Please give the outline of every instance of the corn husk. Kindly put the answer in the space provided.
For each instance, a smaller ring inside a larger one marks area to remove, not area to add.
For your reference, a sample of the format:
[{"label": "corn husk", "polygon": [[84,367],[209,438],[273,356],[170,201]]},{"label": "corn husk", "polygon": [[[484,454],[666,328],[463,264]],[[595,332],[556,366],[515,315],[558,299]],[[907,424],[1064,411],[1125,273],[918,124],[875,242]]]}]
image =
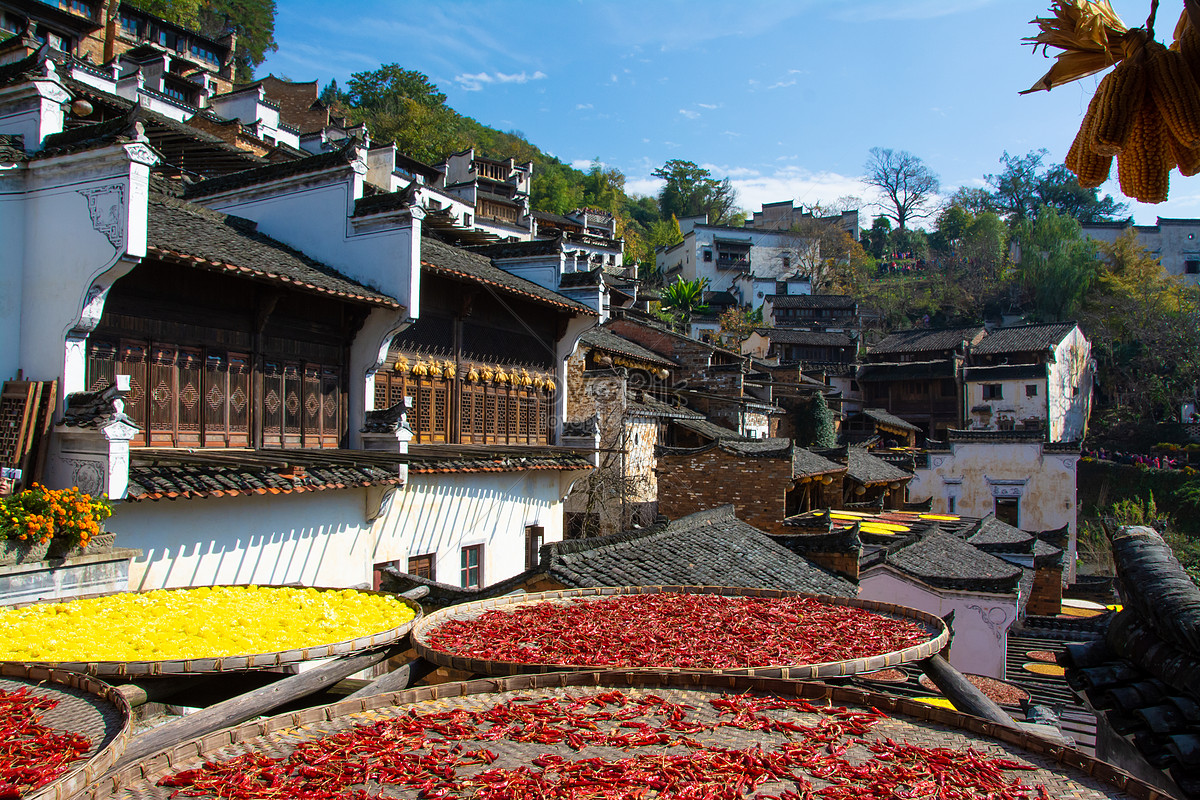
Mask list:
[{"label": "corn husk", "polygon": [[1125,38],[1129,29],[1110,6],[1108,0],[1054,0],[1051,10],[1054,16],[1034,19],[1031,23],[1039,26],[1040,34],[1022,40],[1033,44],[1034,52],[1041,46],[1044,55],[1049,55],[1049,48],[1062,49],[1053,66],[1040,80],[1022,94],[1050,89],[1099,72],[1118,63],[1125,55]]}]

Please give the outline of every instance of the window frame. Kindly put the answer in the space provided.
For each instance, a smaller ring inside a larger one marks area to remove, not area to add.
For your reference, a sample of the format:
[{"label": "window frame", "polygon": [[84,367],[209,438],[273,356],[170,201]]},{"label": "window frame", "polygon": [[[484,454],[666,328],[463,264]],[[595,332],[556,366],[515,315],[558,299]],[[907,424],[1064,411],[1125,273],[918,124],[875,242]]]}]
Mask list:
[{"label": "window frame", "polygon": [[[406,573],[421,577],[432,582],[436,580],[436,568],[437,552],[414,555],[410,555],[407,560]],[[423,566],[428,568],[423,570]]]},{"label": "window frame", "polygon": [[[460,586],[464,589],[478,589],[483,588],[484,572],[484,544],[463,545],[460,549]],[[471,563],[471,554],[475,555],[475,564]],[[474,574],[474,580],[472,583],[472,574]]]},{"label": "window frame", "polygon": [[982,400],[1003,400],[1003,384],[996,383],[981,384]]}]

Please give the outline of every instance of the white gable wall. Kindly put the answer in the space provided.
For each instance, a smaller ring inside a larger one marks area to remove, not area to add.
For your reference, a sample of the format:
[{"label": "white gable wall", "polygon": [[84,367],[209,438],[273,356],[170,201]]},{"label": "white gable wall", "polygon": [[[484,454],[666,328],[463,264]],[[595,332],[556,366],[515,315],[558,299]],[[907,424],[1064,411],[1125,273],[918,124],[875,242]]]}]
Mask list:
[{"label": "white gable wall", "polygon": [[892,603],[921,610],[941,618],[954,611],[954,636],[949,661],[960,672],[978,674],[1004,680],[1007,649],[1007,632],[1015,621],[1018,607],[1016,595],[950,590],[931,587],[884,565],[869,569],[860,575],[859,598]]}]

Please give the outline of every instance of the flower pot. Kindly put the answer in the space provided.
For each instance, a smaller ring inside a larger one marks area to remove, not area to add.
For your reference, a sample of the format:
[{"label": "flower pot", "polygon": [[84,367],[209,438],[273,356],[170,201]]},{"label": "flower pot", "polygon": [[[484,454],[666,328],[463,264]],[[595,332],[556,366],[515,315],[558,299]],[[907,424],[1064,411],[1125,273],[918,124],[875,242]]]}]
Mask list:
[{"label": "flower pot", "polygon": [[50,542],[49,549],[43,557],[55,559],[63,559],[111,551],[115,540],[115,533],[101,533],[91,537],[87,546],[66,548],[55,542]]},{"label": "flower pot", "polygon": [[52,543],[48,542],[25,542],[18,540],[6,540],[0,540],[0,565],[7,565],[32,562],[45,560]]}]

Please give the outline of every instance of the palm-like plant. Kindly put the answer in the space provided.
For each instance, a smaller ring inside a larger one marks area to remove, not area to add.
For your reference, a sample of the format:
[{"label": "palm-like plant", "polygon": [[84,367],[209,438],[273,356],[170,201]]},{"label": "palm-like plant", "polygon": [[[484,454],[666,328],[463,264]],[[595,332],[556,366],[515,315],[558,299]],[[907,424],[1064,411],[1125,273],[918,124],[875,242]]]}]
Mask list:
[{"label": "palm-like plant", "polygon": [[705,277],[690,281],[684,280],[681,275],[675,283],[667,285],[662,291],[661,304],[663,309],[674,312],[684,324],[688,323],[694,313],[702,313],[708,309],[704,301],[704,295],[708,282]]}]

